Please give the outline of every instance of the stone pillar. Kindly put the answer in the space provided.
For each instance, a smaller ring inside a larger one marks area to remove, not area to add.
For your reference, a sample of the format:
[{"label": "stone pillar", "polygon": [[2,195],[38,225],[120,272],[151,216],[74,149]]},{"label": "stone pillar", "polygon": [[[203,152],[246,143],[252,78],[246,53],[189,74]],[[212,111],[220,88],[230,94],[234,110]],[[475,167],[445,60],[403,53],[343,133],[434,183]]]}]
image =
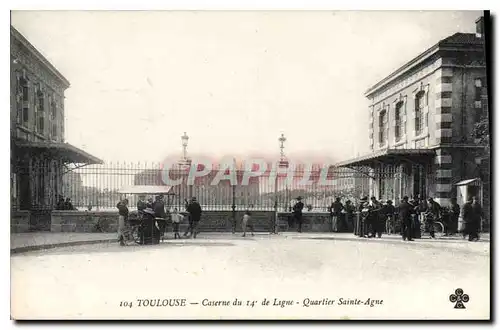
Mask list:
[{"label": "stone pillar", "polygon": [[452,195],[452,161],[453,161],[451,153],[445,149],[436,149],[435,166],[435,174],[436,178],[435,183],[436,185],[435,190],[436,194],[435,199],[441,206],[448,206]]},{"label": "stone pillar", "polygon": [[453,120],[452,111],[452,88],[453,68],[442,68],[436,72],[435,101],[435,105],[436,111],[435,116],[436,130],[435,134],[436,144],[447,144],[452,142],[452,124]]}]

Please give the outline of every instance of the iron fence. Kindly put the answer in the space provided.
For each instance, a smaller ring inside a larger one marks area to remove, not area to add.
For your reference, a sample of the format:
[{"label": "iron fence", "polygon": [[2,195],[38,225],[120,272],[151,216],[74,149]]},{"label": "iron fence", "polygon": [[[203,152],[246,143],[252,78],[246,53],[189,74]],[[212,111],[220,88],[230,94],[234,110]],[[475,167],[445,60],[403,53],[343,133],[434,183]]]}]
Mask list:
[{"label": "iron fence", "polygon": [[[171,208],[184,209],[185,201],[195,196],[205,210],[244,210],[248,208],[255,210],[263,210],[290,211],[298,196],[302,197],[305,212],[327,212],[329,207],[336,197],[340,197],[342,201],[350,200],[355,203],[363,196],[369,196],[370,186],[376,184],[377,179],[384,178],[388,179],[395,178],[395,171],[387,169],[379,173],[331,167],[327,170],[297,168],[287,176],[283,173],[268,171],[257,177],[252,176],[253,172],[238,167],[232,172],[224,171],[219,167],[215,167],[205,175],[194,180],[192,185],[188,184],[189,170],[182,166],[175,166],[168,171],[162,169],[162,164],[130,163],[109,163],[101,165],[91,165],[78,168],[66,168],[55,169],[51,167],[39,166],[27,168],[17,168],[14,174],[12,200],[13,206],[29,205],[33,208],[57,208],[59,198],[69,199],[73,208],[81,210],[116,210],[116,204],[121,198],[128,197],[132,211],[138,200],[138,195],[124,195],[119,192],[122,188],[137,185],[167,186],[166,175],[172,180],[180,180],[180,184],[173,186],[165,199]],[[156,197],[147,195],[146,199]]]}]

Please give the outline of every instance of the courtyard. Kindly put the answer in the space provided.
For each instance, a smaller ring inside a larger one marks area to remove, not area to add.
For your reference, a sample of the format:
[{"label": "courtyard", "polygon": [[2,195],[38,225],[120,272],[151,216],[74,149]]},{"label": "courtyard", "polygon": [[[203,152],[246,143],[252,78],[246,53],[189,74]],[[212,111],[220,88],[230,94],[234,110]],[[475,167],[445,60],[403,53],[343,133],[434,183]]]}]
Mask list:
[{"label": "courtyard", "polygon": [[[490,315],[490,245],[488,240],[472,243],[461,240],[436,240],[424,239],[413,242],[404,242],[396,236],[386,236],[379,240],[359,240],[351,234],[285,233],[278,235],[258,234],[244,238],[239,235],[202,233],[197,239],[168,240],[157,246],[119,246],[115,243],[92,244],[13,254],[11,258],[11,313],[14,319],[231,319],[237,318],[278,319],[487,319]],[[460,287],[470,298],[463,309],[456,309],[449,298]]]}]

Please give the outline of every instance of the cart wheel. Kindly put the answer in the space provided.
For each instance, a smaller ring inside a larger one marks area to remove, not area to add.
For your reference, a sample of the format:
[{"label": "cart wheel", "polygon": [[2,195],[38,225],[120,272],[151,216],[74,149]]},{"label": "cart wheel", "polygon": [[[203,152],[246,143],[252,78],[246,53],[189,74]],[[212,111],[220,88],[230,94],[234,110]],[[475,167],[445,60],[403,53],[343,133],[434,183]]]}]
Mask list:
[{"label": "cart wheel", "polygon": [[433,226],[434,230],[435,237],[437,238],[441,238],[444,234],[444,225],[440,222],[434,222]]},{"label": "cart wheel", "polygon": [[131,235],[135,243],[140,244],[141,242],[141,240],[139,232],[139,228],[140,227],[136,226],[131,230]]}]

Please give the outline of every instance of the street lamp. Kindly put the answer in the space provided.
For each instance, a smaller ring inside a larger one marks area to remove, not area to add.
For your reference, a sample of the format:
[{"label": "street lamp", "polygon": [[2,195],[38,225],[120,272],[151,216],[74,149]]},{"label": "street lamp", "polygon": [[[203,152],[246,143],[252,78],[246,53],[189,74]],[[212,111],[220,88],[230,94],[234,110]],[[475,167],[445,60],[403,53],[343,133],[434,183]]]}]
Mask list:
[{"label": "street lamp", "polygon": [[181,138],[183,149],[183,160],[186,161],[187,161],[187,149],[189,138],[185,131],[184,133],[185,134],[181,136]]}]

